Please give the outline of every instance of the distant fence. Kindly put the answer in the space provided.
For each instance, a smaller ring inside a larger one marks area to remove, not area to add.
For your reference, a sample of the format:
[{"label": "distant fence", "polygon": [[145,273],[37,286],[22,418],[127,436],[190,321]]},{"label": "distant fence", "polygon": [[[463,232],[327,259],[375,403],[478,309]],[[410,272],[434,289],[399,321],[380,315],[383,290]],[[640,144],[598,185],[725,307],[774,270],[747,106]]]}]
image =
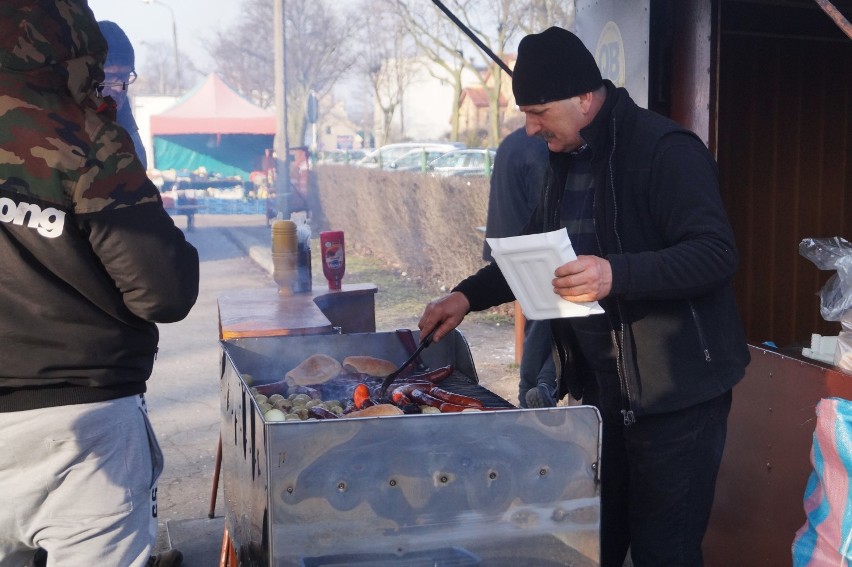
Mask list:
[{"label": "distant fence", "polygon": [[196,198],[194,203],[203,207],[202,212],[206,214],[266,214],[267,210],[267,199],[249,199],[245,200],[233,199],[209,198]]},{"label": "distant fence", "polygon": [[198,214],[266,214],[268,205],[266,190],[259,188],[252,182],[245,182],[239,179],[225,179],[211,178],[197,179],[181,177],[175,180],[165,181],[161,193],[164,203],[171,200],[166,206],[188,206],[197,207]]}]

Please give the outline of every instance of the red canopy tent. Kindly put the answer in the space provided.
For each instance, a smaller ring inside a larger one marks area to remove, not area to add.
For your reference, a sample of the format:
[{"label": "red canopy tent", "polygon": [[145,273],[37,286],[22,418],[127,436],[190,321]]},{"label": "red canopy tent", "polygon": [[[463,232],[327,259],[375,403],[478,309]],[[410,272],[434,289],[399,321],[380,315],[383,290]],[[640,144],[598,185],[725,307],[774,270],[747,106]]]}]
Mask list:
[{"label": "red canopy tent", "polygon": [[154,166],[159,169],[195,170],[202,166],[211,174],[217,173],[226,176],[239,176],[247,179],[250,172],[258,168],[265,149],[272,147],[276,128],[276,117],[274,112],[260,107],[245,99],[229,87],[215,74],[210,74],[206,80],[183,97],[174,106],[159,114],[151,116],[150,125],[153,138]]}]

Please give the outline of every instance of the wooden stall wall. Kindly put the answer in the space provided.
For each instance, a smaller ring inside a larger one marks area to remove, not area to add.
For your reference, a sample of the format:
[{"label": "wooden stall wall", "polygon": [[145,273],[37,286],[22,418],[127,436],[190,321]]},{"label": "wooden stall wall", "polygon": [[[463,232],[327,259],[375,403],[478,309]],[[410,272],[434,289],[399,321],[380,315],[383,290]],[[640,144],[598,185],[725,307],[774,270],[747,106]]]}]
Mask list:
[{"label": "wooden stall wall", "polygon": [[716,43],[713,39],[713,28],[718,10],[715,4],[701,0],[652,0],[649,36],[649,109],[669,117],[694,132],[715,152],[715,110],[716,98],[715,47]]},{"label": "wooden stall wall", "polygon": [[826,322],[820,317],[817,293],[833,271],[823,273],[797,252],[802,238],[842,236],[852,241],[852,43],[811,0],[799,2],[722,1],[720,14],[719,65],[718,159],[721,175],[721,190],[736,233],[741,256],[740,270],[734,285],[750,342],[773,341],[781,347],[808,342],[811,332],[836,336],[840,324]]},{"label": "wooden stall wall", "polygon": [[676,17],[673,22],[673,42],[679,48],[672,50],[671,67],[672,81],[680,87],[681,95],[672,99],[670,117],[699,135],[712,151],[715,146],[715,131],[711,128],[712,106],[715,102],[715,73],[710,72],[714,65],[712,34],[713,14],[711,3],[691,0],[678,5]]}]

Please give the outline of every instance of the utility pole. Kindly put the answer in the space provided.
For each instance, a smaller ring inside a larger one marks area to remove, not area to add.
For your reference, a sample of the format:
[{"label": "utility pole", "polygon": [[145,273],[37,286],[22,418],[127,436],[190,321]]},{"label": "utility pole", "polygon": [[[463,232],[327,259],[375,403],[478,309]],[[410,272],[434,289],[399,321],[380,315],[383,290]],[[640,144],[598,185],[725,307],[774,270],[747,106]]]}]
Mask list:
[{"label": "utility pole", "polygon": [[276,206],[279,217],[286,220],[290,218],[289,201],[291,192],[290,185],[289,150],[286,91],[287,91],[286,38],[285,0],[274,0],[273,26],[274,30],[274,78],[275,86],[274,90],[276,114],[276,134],[274,140],[274,150],[276,154],[276,179],[275,183],[276,197]]},{"label": "utility pole", "polygon": [[318,109],[318,100],[315,91],[311,90],[308,95],[306,109],[306,116],[312,128],[311,145],[311,155],[315,156],[317,151],[318,141],[317,131]]}]

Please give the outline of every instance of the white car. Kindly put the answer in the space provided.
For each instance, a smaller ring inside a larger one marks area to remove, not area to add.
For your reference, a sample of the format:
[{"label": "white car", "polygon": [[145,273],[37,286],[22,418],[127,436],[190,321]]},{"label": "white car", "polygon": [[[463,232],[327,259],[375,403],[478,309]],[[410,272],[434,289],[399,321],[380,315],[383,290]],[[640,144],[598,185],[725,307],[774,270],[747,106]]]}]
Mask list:
[{"label": "white car", "polygon": [[464,146],[456,143],[426,142],[405,142],[386,145],[369,153],[355,164],[361,167],[389,169],[389,165],[410,151],[418,149],[430,151],[440,151],[447,152]]},{"label": "white car", "polygon": [[364,151],[359,149],[347,150],[342,150],[337,149],[333,150],[328,150],[321,152],[320,156],[322,157],[316,163],[326,165],[337,165],[354,164],[366,155]]},{"label": "white car", "polygon": [[432,176],[486,176],[491,174],[496,153],[496,149],[472,148],[454,150],[446,153],[429,163],[427,170]]},{"label": "white car", "polygon": [[386,169],[390,171],[398,171],[419,172],[424,171],[430,162],[446,153],[446,149],[436,149],[418,148],[408,152],[396,160],[387,165]]}]

